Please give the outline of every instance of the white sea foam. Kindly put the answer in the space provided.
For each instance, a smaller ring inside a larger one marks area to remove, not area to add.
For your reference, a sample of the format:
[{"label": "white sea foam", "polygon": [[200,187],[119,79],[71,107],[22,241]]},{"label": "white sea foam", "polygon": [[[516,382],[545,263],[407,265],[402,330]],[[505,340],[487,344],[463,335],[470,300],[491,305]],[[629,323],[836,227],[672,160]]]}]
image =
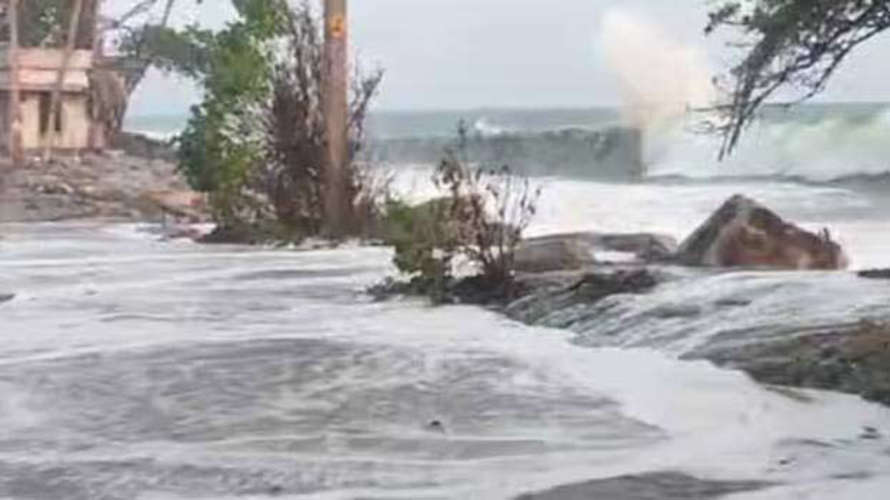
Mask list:
[{"label": "white sea foam", "polygon": [[[45,448],[61,438],[92,444],[89,448],[23,456],[16,467],[39,467],[48,459],[56,468],[72,463],[134,464],[115,480],[114,488],[144,484],[129,479],[221,467],[192,484],[186,475],[175,491],[145,491],[145,498],[172,499],[183,492],[226,491],[243,470],[248,482],[272,477],[286,486],[322,479],[326,498],[345,498],[363,492],[391,497],[392,488],[405,498],[503,498],[568,482],[673,469],[711,479],[753,479],[780,482],[791,491],[825,487],[811,498],[839,498],[850,492],[871,491],[890,474],[890,460],[880,443],[857,438],[866,425],[890,435],[890,411],[847,396],[808,391],[796,399],[757,385],[740,373],[720,370],[707,363],[677,361],[670,352],[583,347],[569,342],[572,333],[518,325],[494,313],[471,307],[430,308],[420,301],[369,303],[353,294],[390,271],[387,249],[353,249],[296,252],[166,245],[94,227],[50,225],[35,229],[23,225],[6,231],[16,237],[4,240],[3,284],[29,298],[2,305],[0,362],[8,394],[18,394],[10,419],[33,418],[35,428],[17,438],[39,436]],[[106,401],[138,405],[148,392],[152,410],[174,433],[229,429],[217,440],[165,439],[129,408],[122,409],[123,417],[86,434],[76,429],[118,411],[113,406],[98,414],[94,406]],[[254,446],[253,442],[287,443],[309,439],[326,443],[320,448],[286,453]],[[80,393],[48,399],[40,388],[71,383]],[[92,437],[130,428],[126,445]],[[433,435],[422,428],[430,418],[442,419],[449,432]],[[299,432],[327,407],[338,411],[308,431]],[[23,387],[31,370],[44,370],[42,386]],[[222,403],[241,390],[252,403],[226,406]],[[86,481],[90,470],[85,464],[70,473]],[[281,419],[288,424],[267,435],[263,431]],[[227,370],[247,370],[222,385]],[[80,258],[59,258],[65,251],[79,251]],[[51,419],[62,407],[66,420]],[[868,477],[854,483],[837,477]],[[491,450],[474,457],[470,450]]]},{"label": "white sea foam", "polygon": [[[890,258],[885,251],[890,245],[890,222],[885,218],[877,200],[853,190],[837,187],[813,186],[789,182],[728,182],[712,184],[614,184],[556,178],[535,178],[532,182],[543,189],[535,219],[526,234],[532,236],[564,232],[589,231],[618,233],[643,232],[666,234],[680,240],[686,237],[729,197],[739,193],[756,199],[789,220],[813,231],[828,228],[835,239],[839,241],[849,255],[853,269],[890,266]],[[394,190],[413,204],[443,195],[430,183],[431,167],[415,166],[401,171],[394,185]]]}]

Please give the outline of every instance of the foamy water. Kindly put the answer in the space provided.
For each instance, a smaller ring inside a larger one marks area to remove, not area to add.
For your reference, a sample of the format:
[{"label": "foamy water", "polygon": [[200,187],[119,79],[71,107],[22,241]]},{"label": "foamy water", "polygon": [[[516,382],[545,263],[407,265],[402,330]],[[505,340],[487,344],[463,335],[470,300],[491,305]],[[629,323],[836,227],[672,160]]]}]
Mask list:
[{"label": "foamy water", "polygon": [[[474,151],[495,163],[507,162],[532,175],[556,175],[593,180],[628,179],[635,166],[626,164],[628,158],[641,157],[650,178],[667,175],[698,179],[743,176],[773,177],[794,176],[809,180],[822,181],[843,177],[890,172],[890,148],[886,139],[890,134],[890,110],[887,103],[813,104],[788,108],[767,107],[746,132],[734,154],[722,162],[716,161],[722,138],[716,135],[700,133],[705,115],[684,111],[686,104],[708,101],[707,79],[697,72],[693,75],[671,75],[670,85],[658,79],[650,81],[636,76],[635,81],[645,85],[631,101],[650,95],[660,95],[664,106],[652,108],[645,102],[622,108],[516,110],[500,109],[429,112],[377,112],[369,117],[370,147],[364,153],[374,161],[401,168],[408,162],[436,163],[446,146],[453,145],[459,120],[464,120],[470,127],[471,139],[480,141]],[[126,128],[165,140],[174,136],[186,124],[186,115],[130,117]],[[658,60],[650,65],[644,58],[641,70],[650,71],[652,65],[669,73],[680,49],[669,44],[666,54],[651,54]],[[635,140],[624,140],[633,127],[643,129],[642,151],[628,151],[639,146]],[[621,28],[610,34],[620,54]],[[579,134],[568,140],[562,135],[567,129]]]},{"label": "foamy water", "polygon": [[[622,184],[555,178],[534,178],[533,185],[543,188],[537,214],[527,234],[532,236],[562,232],[587,231],[620,233],[645,232],[671,235],[680,241],[689,235],[726,200],[735,194],[743,194],[761,202],[791,222],[813,231],[828,228],[834,238],[846,249],[854,269],[861,269],[890,266],[890,256],[885,252],[890,245],[890,218],[885,217],[883,203],[880,198],[847,188],[783,182],[732,182],[677,184],[652,182],[637,184]],[[400,170],[394,185],[395,191],[411,202],[419,202],[438,195],[430,181],[432,170],[428,167],[414,166]]]},{"label": "foamy water", "polygon": [[[146,227],[91,223],[0,225],[0,292],[17,294],[0,308],[0,497],[151,500],[248,498],[395,499],[505,499],[567,483],[669,471],[716,481],[759,481],[772,486],[735,495],[731,499],[883,499],[890,486],[890,411],[854,397],[815,391],[780,391],[755,384],[746,375],[679,358],[703,349],[783,334],[788,325],[822,324],[887,312],[890,294],[882,282],[865,283],[846,273],[728,273],[671,282],[644,296],[611,297],[574,318],[571,331],[524,326],[473,306],[433,308],[413,299],[374,304],[361,290],[393,272],[388,249],[351,247],[332,251],[290,251],[158,241]],[[890,266],[890,225],[880,198],[850,189],[779,181],[701,183],[688,178],[762,174],[825,178],[885,170],[882,111],[845,109],[769,119],[728,164],[714,163],[715,139],[668,127],[647,135],[644,154],[651,175],[678,174],[685,180],[623,184],[596,182],[607,155],[597,135],[576,137],[572,158],[590,158],[563,175],[542,165],[534,181],[544,188],[530,236],[565,231],[657,232],[683,239],[730,195],[744,193],[809,229],[828,227],[858,268]],[[566,126],[596,130],[616,125],[617,111],[488,111],[469,116],[479,135],[536,134]],[[380,117],[378,131],[385,137],[446,135],[459,114],[429,113]],[[429,165],[406,165],[395,157],[396,190],[412,202],[433,197]],[[565,141],[537,156],[544,162],[563,160]],[[174,121],[133,125],[159,134],[171,133]],[[728,309],[714,304],[721,298],[750,300],[749,307]],[[862,438],[865,428],[877,430],[878,439]],[[429,143],[438,155],[442,141]]]},{"label": "foamy water", "polygon": [[[595,348],[572,344],[570,332],[523,326],[474,307],[431,308],[413,299],[373,304],[360,290],[391,272],[388,250],[360,248],[298,252],[160,242],[134,227],[85,224],[4,225],[0,242],[2,288],[18,295],[0,308],[0,392],[0,496],[54,498],[504,498],[565,483],[647,472],[680,471],[704,479],[774,481],[782,497],[768,491],[745,494],[737,498],[783,498],[802,493],[808,498],[863,498],[889,485],[890,465],[886,441],[859,438],[865,426],[890,435],[890,411],[849,396],[801,390],[807,397],[790,397],[757,385],[740,373],[720,370],[707,363],[678,361],[671,350]],[[594,187],[587,207],[601,207],[607,189]],[[634,198],[638,208],[650,205],[641,191]],[[583,190],[574,183],[564,188],[580,197]],[[444,431],[427,426],[434,419],[443,423]],[[641,223],[650,216],[629,211]]]}]

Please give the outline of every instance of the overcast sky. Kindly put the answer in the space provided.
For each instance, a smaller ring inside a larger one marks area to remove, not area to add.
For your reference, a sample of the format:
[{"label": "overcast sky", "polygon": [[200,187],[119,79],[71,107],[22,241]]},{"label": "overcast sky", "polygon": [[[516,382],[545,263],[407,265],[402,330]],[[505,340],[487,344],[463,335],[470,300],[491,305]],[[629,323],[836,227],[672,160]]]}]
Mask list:
[{"label": "overcast sky", "polygon": [[[577,107],[620,104],[623,95],[616,76],[607,63],[601,35],[603,19],[615,9],[655,27],[673,42],[700,52],[708,71],[724,70],[731,57],[720,43],[703,37],[708,0],[350,0],[351,45],[365,66],[382,66],[386,71],[382,92],[376,104],[377,109],[461,109],[483,107]],[[885,63],[890,47],[890,34],[861,49],[840,72],[823,99],[871,101],[890,100],[890,65]],[[181,79],[164,77],[152,73],[135,96],[131,109],[134,114],[169,114],[183,111],[198,98],[193,86]],[[206,25],[220,26],[231,13],[228,0],[204,0],[205,6],[195,10],[189,0],[182,0],[176,16],[179,24],[197,20]],[[132,0],[111,0],[111,5]]]}]

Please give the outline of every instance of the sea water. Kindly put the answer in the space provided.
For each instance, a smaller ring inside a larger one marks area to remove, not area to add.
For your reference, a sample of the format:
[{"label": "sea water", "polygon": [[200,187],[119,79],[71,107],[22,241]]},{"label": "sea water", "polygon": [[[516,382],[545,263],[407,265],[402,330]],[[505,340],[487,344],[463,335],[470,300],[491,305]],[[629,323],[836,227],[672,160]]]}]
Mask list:
[{"label": "sea water", "polygon": [[[889,293],[879,281],[865,288],[843,273],[726,273],[695,282],[674,282],[648,296],[609,299],[612,306],[573,331],[519,325],[496,313],[469,306],[430,307],[421,300],[370,301],[363,288],[393,273],[389,249],[349,246],[335,250],[299,251],[158,241],[148,226],[92,222],[0,226],[0,291],[16,294],[0,311],[0,497],[92,499],[331,498],[399,499],[506,498],[572,483],[607,484],[609,478],[626,477],[625,486],[593,498],[646,498],[634,492],[646,484],[651,498],[700,498],[691,484],[694,480],[757,485],[737,491],[732,498],[882,499],[890,487],[890,411],[852,396],[809,390],[781,390],[757,385],[744,374],[681,358],[737,326],[771,333],[782,324],[812,318],[828,321],[882,312]],[[698,153],[695,135],[667,150],[645,149],[649,177],[642,182],[603,182],[596,174],[597,162],[571,167],[585,176],[541,168],[533,180],[544,187],[538,215],[529,234],[585,230],[660,232],[683,238],[728,196],[742,192],[809,228],[830,227],[858,268],[890,265],[887,221],[879,192],[822,182],[828,178],[879,172],[880,143],[861,137],[814,133],[820,127],[884,127],[880,110],[823,110],[792,125],[776,118],[775,148],[746,146],[728,167]],[[512,119],[494,110],[467,117],[479,134],[538,134],[565,127],[614,127],[612,114],[583,110],[538,120],[531,111]],[[429,166],[389,160],[398,175],[395,188],[417,201],[430,197]],[[818,165],[779,154],[781,147],[812,135],[824,152]],[[710,308],[711,299],[735,294],[753,300],[753,310],[729,312]],[[649,312],[667,304],[694,304],[702,309],[696,317],[660,317]],[[645,478],[676,473],[691,483],[660,490]],[[424,141],[446,136],[450,115],[435,117],[443,132],[421,134]],[[851,141],[863,140],[860,160]]]}]

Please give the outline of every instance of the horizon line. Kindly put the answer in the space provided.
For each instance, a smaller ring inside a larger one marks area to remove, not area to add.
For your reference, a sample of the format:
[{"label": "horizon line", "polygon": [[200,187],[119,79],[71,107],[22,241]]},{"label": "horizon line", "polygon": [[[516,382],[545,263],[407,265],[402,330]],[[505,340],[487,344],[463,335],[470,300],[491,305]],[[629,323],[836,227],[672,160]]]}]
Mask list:
[{"label": "horizon line", "polygon": [[[501,111],[573,111],[619,109],[626,106],[620,103],[608,104],[576,105],[578,106],[563,105],[521,106],[523,105],[450,107],[418,107],[412,108],[400,107],[372,109],[370,113],[449,113],[472,112]],[[886,100],[835,100],[829,101],[815,100],[791,105],[794,106],[829,105],[890,105],[890,99]],[[135,113],[130,117],[180,117],[188,114],[188,107],[179,112]],[[783,106],[787,103],[765,103],[766,106],[774,105]]]}]

